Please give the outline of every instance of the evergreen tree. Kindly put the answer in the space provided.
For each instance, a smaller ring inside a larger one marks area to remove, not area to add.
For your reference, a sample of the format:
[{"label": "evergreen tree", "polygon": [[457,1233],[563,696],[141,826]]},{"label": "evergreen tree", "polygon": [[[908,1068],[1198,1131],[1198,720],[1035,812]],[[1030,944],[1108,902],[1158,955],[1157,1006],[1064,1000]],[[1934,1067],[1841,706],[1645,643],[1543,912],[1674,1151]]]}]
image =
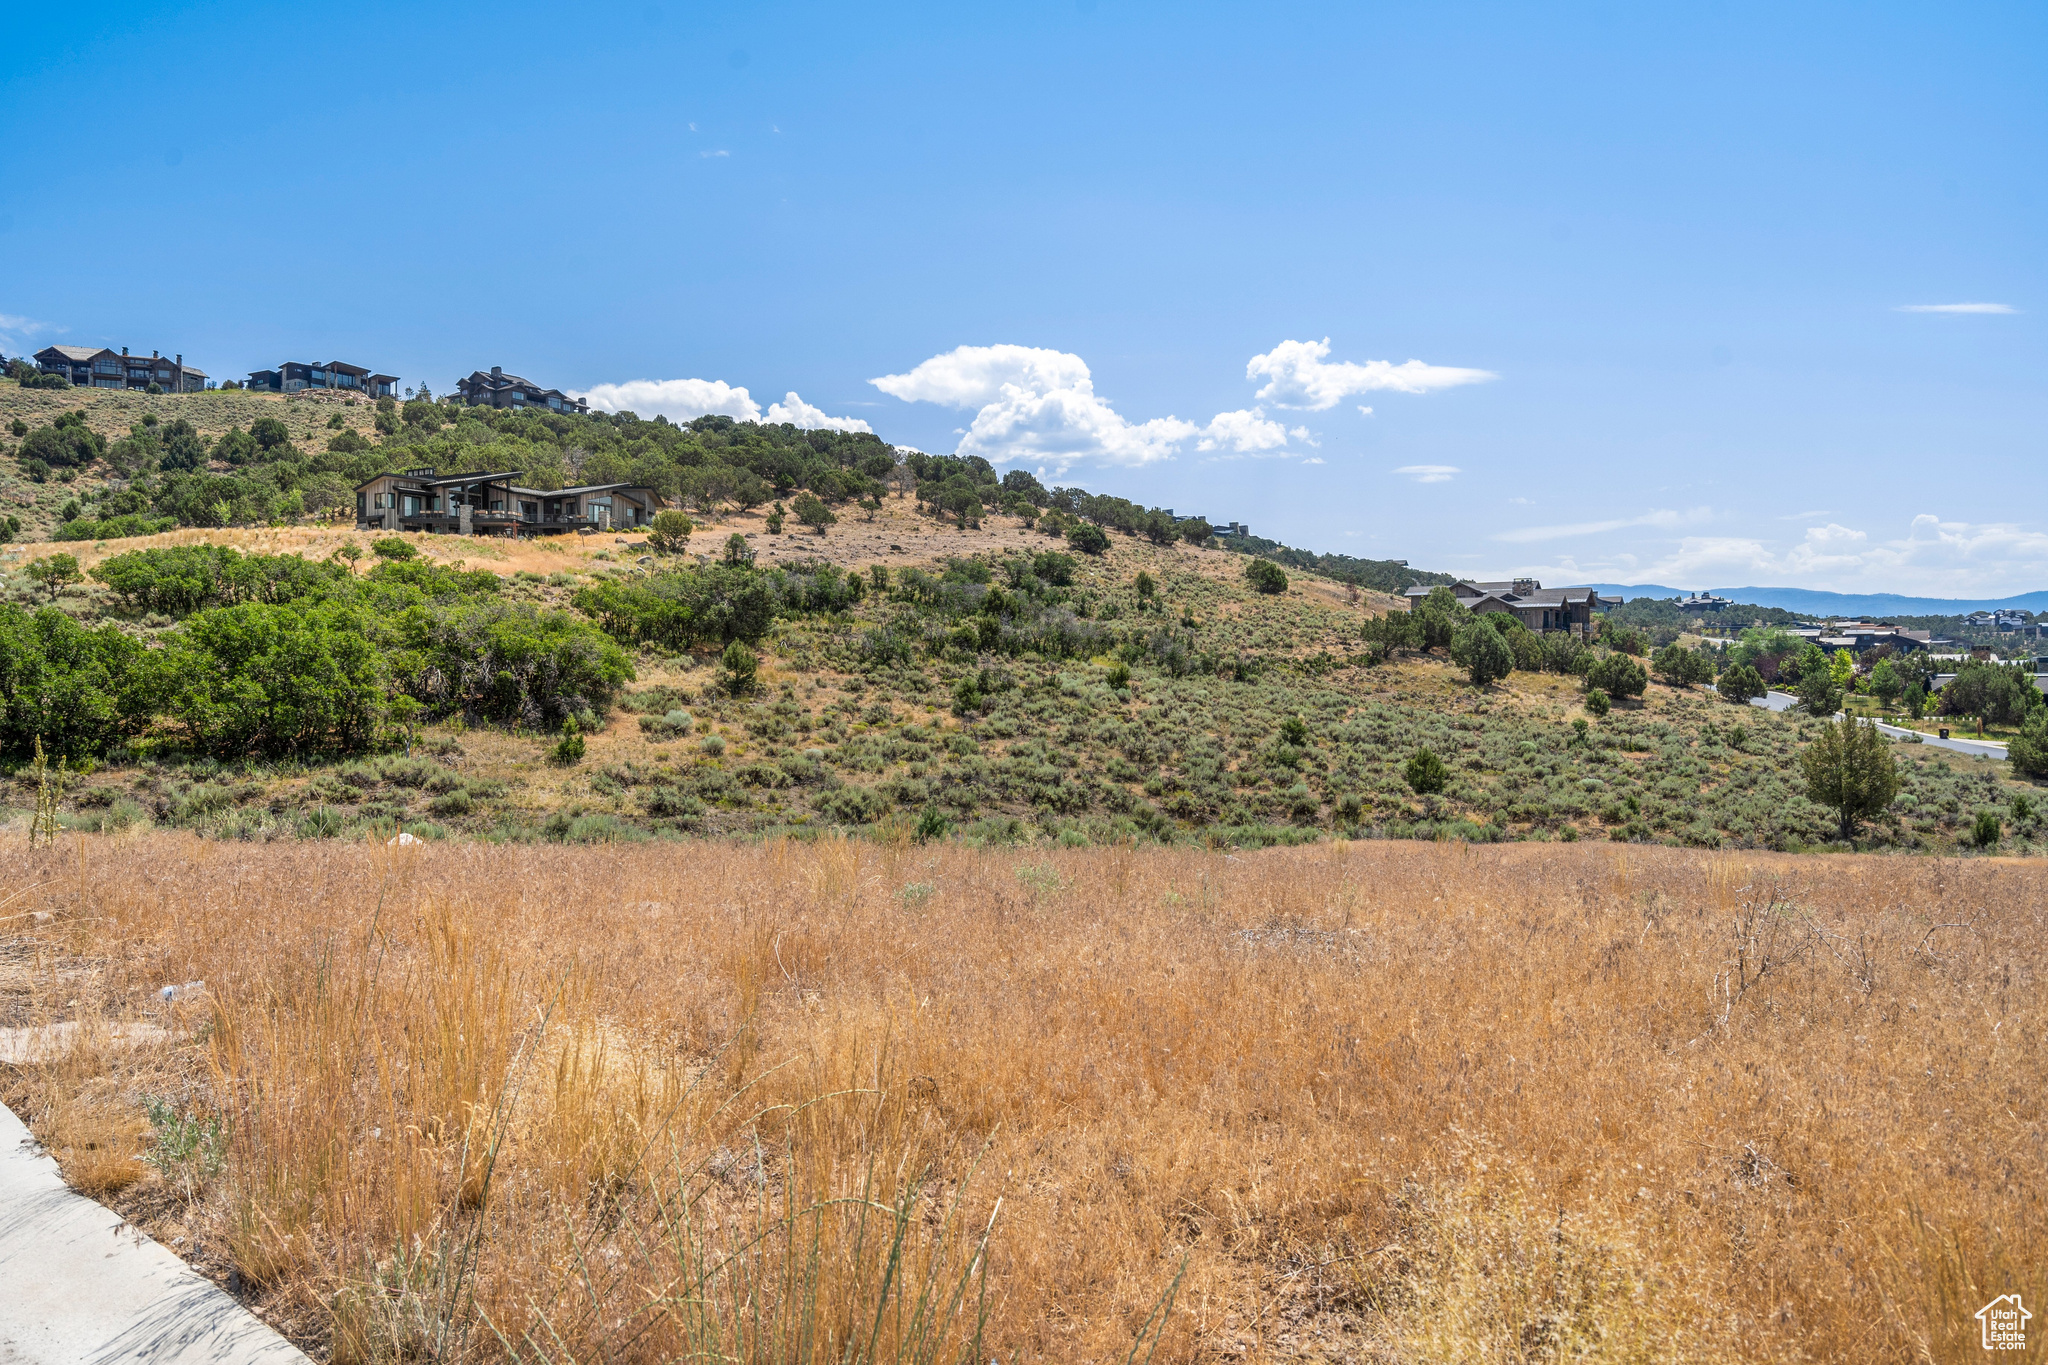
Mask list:
[{"label": "evergreen tree", "polygon": [[1851,840],[1857,823],[1886,811],[1896,797],[1901,786],[1896,761],[1874,724],[1846,716],[1841,722],[1823,721],[1820,733],[1799,757],[1809,799],[1836,812],[1842,840]]}]

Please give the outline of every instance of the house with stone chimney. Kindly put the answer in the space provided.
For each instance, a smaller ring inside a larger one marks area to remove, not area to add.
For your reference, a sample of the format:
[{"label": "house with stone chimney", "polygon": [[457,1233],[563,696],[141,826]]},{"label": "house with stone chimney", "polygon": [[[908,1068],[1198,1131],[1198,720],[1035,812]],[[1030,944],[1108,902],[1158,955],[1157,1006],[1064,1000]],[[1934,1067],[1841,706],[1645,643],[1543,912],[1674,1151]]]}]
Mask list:
[{"label": "house with stone chimney", "polygon": [[[1512,612],[1531,632],[1566,632],[1590,637],[1596,627],[1594,616],[1620,604],[1620,599],[1601,598],[1595,590],[1585,587],[1546,589],[1533,577],[1499,581],[1460,581],[1450,586],[1453,594],[1470,612]],[[1412,612],[1433,590],[1432,585],[1413,585],[1403,592]]]},{"label": "house with stone chimney", "polygon": [[571,397],[558,389],[544,388],[525,378],[507,373],[498,365],[487,371],[474,371],[457,384],[458,393],[465,404],[490,406],[503,409],[542,408],[554,412],[586,414],[589,408],[586,400]]},{"label": "house with stone chimney", "polygon": [[109,348],[52,345],[36,353],[32,360],[41,373],[65,375],[74,387],[147,391],[154,384],[165,394],[201,392],[208,386],[208,377],[204,371],[184,363],[181,354],[166,358],[153,350],[148,356],[132,355],[125,346],[118,353]]}]

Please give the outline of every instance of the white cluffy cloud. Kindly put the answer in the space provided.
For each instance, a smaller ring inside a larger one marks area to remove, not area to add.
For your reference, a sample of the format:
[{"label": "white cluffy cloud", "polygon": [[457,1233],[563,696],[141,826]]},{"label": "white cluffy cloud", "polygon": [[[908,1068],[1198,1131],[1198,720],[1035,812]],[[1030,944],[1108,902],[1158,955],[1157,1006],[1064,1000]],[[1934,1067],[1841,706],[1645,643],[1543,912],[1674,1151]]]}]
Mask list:
[{"label": "white cluffy cloud", "polygon": [[1257,408],[1218,414],[1205,426],[1171,416],[1135,423],[1116,412],[1110,401],[1094,391],[1089,367],[1078,355],[1047,349],[1005,344],[961,347],[925,360],[905,373],[871,379],[876,388],[901,400],[977,410],[957,447],[960,455],[978,455],[995,463],[1032,460],[1063,469],[1079,460],[1135,467],[1171,458],[1191,439],[1198,450],[1255,455],[1285,448],[1289,432]]},{"label": "white cluffy cloud", "polygon": [[1391,391],[1418,395],[1497,378],[1494,373],[1479,369],[1432,365],[1413,358],[1398,365],[1380,359],[1363,363],[1326,361],[1331,346],[1327,337],[1320,342],[1285,340],[1265,354],[1253,356],[1247,365],[1247,379],[1268,381],[1255,395],[1256,400],[1282,407],[1322,411],[1351,396],[1376,391]]},{"label": "white cluffy cloud", "polygon": [[1643,527],[1670,528],[1711,518],[1711,508],[1700,507],[1682,511],[1671,509],[1656,509],[1638,516],[1570,524],[1520,528],[1497,534],[1491,538],[1497,541],[1512,543],[1532,543],[1606,533],[1626,528]]},{"label": "white cluffy cloud", "polygon": [[664,415],[675,421],[687,421],[701,416],[718,414],[749,421],[758,419],[762,410],[745,387],[736,387],[723,382],[694,379],[649,380],[641,379],[612,384],[600,384],[576,396],[586,399],[594,409],[613,413],[629,411],[645,416]]},{"label": "white cluffy cloud", "polygon": [[1460,467],[1445,465],[1425,464],[1401,466],[1394,469],[1394,473],[1410,477],[1416,482],[1425,484],[1446,482],[1450,481],[1463,471]]},{"label": "white cluffy cloud", "polygon": [[0,313],[0,347],[9,350],[22,350],[29,339],[39,334],[53,330],[49,325],[27,317]]},{"label": "white cluffy cloud", "polygon": [[2010,315],[2019,312],[2013,307],[2003,303],[1972,302],[1964,303],[1909,305],[1898,306],[1895,311],[1910,313],[1976,315]]},{"label": "white cluffy cloud", "polygon": [[1797,585],[1841,591],[1897,591],[1936,596],[1975,596],[2034,587],[2048,571],[2048,533],[2008,523],[1964,523],[1922,513],[1913,518],[1902,537],[1876,540],[1868,532],[1836,523],[1808,527],[1798,543],[1782,548],[1762,540],[1737,537],[1687,537],[1662,560],[1648,567],[1656,581],[1758,579],[1769,577]]},{"label": "white cluffy cloud", "polygon": [[1687,536],[1642,555],[1619,549],[1587,558],[1562,556],[1547,564],[1516,564],[1513,570],[1560,583],[1594,581],[1741,586],[1786,586],[1855,593],[1893,592],[1940,597],[1984,597],[2014,594],[2037,586],[2048,573],[2048,532],[2008,523],[1964,523],[1925,513],[1913,517],[1902,534],[1891,539],[1833,521],[1807,527],[1799,541],[1788,543],[1761,536]]},{"label": "white cluffy cloud", "polygon": [[854,418],[835,418],[801,399],[795,391],[788,391],[781,402],[770,405],[765,414],[747,388],[716,381],[698,379],[640,380],[599,385],[573,396],[585,398],[594,410],[613,413],[630,411],[648,418],[659,414],[679,423],[714,414],[771,424],[789,423],[803,428],[861,432],[872,430],[865,421]]},{"label": "white cluffy cloud", "polygon": [[762,420],[767,424],[788,423],[804,429],[817,429],[847,432],[872,432],[869,424],[861,419],[849,417],[831,417],[819,408],[807,403],[794,391],[789,391],[782,402],[770,405]]}]

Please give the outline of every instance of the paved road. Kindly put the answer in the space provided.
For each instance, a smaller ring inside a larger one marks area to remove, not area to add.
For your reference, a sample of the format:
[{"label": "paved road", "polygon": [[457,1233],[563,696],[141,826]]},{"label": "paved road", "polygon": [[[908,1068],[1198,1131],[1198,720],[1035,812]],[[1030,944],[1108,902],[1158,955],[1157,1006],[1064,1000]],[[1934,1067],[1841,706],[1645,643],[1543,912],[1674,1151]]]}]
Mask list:
[{"label": "paved road", "polygon": [[[1878,722],[1878,731],[1892,738],[1905,740],[1909,736],[1916,736],[1926,745],[2002,761],[2008,758],[2007,745],[1994,741],[1953,738],[1945,739],[1909,729]],[[1750,699],[1749,704],[1775,712],[1787,711],[1799,701],[1795,695],[1773,690],[1763,697]]]},{"label": "paved road", "polygon": [[1910,735],[1917,735],[1921,742],[1929,746],[1942,748],[2002,761],[2009,757],[2006,744],[1985,740],[1955,739],[1944,739],[1915,731],[1878,722],[1878,731],[1899,740]]},{"label": "paved road", "polygon": [[56,1165],[11,1111],[0,1105],[0,1365],[310,1365],[309,1359],[235,1300],[106,1208],[67,1188]]}]

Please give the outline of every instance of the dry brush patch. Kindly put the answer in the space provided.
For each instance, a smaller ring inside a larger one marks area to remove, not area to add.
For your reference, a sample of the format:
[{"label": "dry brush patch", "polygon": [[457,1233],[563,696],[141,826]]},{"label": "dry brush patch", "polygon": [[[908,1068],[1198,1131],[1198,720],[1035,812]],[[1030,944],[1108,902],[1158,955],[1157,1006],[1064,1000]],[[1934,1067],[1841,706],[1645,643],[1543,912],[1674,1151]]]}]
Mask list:
[{"label": "dry brush patch", "polygon": [[[236,1272],[267,1314],[334,1359],[666,1359],[697,1351],[756,1359],[915,1358],[1019,1361],[1124,1360],[1179,1275],[1158,1359],[1949,1360],[1975,1354],[1973,1310],[1998,1292],[2044,1293],[2041,945],[2048,891],[2039,863],[1713,854],[1679,849],[1342,843],[1231,856],[1183,849],[986,850],[848,841],[574,848],[228,845],[161,834],[7,854],[7,1025],[80,1017],[98,1043],[13,1072],[8,1092],[73,1172],[223,1277]],[[179,1157],[163,1116],[174,1111],[221,1134],[217,1163]],[[185,1042],[117,1048],[108,1023],[165,1023]],[[160,1002],[157,986],[204,978],[200,1002]]]}]

